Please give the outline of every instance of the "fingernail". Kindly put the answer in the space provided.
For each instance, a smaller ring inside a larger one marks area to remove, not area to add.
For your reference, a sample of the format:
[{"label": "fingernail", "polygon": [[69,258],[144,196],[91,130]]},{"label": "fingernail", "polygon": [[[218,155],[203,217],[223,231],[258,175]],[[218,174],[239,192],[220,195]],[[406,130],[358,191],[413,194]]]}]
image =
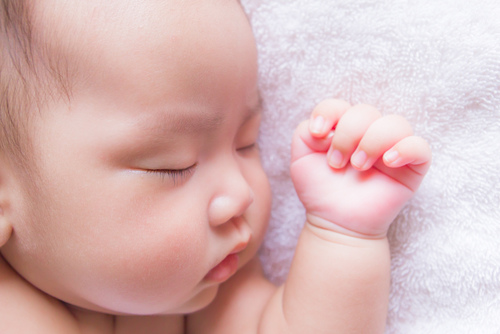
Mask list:
[{"label": "fingernail", "polygon": [[329,165],[335,168],[340,168],[342,164],[343,160],[343,157],[341,152],[337,150],[333,150],[329,155],[328,161]]},{"label": "fingernail", "polygon": [[316,116],[311,124],[311,132],[314,133],[318,134],[322,132],[325,123],[325,119],[320,115]]},{"label": "fingernail", "polygon": [[361,169],[365,164],[367,159],[367,156],[365,152],[363,151],[357,151],[351,158],[351,163],[356,167]]},{"label": "fingernail", "polygon": [[388,150],[384,155],[384,159],[387,163],[391,163],[395,162],[398,158],[399,157],[399,153],[395,150]]}]

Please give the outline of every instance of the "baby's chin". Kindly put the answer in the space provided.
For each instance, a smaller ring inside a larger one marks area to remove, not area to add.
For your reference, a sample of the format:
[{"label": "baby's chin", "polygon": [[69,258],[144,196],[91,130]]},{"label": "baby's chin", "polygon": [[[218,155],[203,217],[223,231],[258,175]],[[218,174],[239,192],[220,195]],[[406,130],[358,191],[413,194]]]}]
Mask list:
[{"label": "baby's chin", "polygon": [[146,316],[163,315],[167,316],[171,315],[188,314],[200,311],[212,303],[217,295],[219,285],[211,285],[203,289],[192,298],[180,305],[171,307],[163,310],[160,308],[156,309],[145,305],[138,305],[130,306],[126,309],[118,307],[110,307],[86,304],[87,305],[76,305],[63,302],[63,303],[73,314],[93,312],[115,316]]}]

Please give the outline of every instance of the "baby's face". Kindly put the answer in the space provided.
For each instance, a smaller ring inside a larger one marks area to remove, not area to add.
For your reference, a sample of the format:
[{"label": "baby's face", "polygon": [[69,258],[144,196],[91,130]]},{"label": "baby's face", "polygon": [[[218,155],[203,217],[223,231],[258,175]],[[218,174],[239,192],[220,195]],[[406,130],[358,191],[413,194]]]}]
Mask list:
[{"label": "baby's face", "polygon": [[260,116],[255,45],[249,24],[237,1],[205,0],[134,1],[129,4],[123,1],[68,2],[64,8],[43,0],[44,8],[57,8],[53,15],[47,10],[41,22],[48,25],[57,23],[55,36],[63,39],[67,60],[81,62],[69,101],[62,100],[51,103],[44,109],[34,137],[40,192],[31,193],[21,186],[21,195],[14,203],[14,235],[1,252],[15,269],[35,286],[57,298],[84,308],[115,313],[141,314],[191,312],[207,305],[215,296],[218,285],[254,256],[263,238],[270,209],[270,188],[260,163],[256,142]]}]

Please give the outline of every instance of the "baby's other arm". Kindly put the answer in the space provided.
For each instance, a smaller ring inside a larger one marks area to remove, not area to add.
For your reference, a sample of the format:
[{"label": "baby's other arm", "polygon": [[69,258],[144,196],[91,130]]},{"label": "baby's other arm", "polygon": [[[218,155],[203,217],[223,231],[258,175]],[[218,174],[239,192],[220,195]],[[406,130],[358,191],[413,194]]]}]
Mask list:
[{"label": "baby's other arm", "polygon": [[49,296],[42,293],[18,275],[0,255],[0,333],[5,334],[33,333],[42,334],[46,333],[54,334],[59,333],[63,334],[82,333],[75,319],[62,303]]},{"label": "baby's other arm", "polygon": [[319,104],[314,110],[310,120],[301,124],[295,133],[292,148],[291,174],[298,194],[306,210],[307,220],[299,241],[288,279],[270,303],[261,324],[262,333],[384,333],[390,282],[390,255],[386,234],[391,222],[417,189],[429,167],[431,154],[428,144],[421,138],[414,136],[410,125],[401,117],[393,115],[384,117],[373,107],[362,105],[352,107],[344,101],[328,100]]}]

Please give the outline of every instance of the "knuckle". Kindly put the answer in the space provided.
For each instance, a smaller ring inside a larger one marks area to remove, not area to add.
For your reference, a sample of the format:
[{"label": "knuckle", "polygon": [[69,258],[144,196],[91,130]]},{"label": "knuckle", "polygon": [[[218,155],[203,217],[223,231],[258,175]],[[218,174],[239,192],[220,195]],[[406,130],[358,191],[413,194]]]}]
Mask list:
[{"label": "knuckle", "polygon": [[353,149],[356,145],[356,139],[353,135],[348,132],[342,131],[335,131],[335,133],[332,140],[332,146],[333,146],[337,149],[344,152],[353,150]]}]

